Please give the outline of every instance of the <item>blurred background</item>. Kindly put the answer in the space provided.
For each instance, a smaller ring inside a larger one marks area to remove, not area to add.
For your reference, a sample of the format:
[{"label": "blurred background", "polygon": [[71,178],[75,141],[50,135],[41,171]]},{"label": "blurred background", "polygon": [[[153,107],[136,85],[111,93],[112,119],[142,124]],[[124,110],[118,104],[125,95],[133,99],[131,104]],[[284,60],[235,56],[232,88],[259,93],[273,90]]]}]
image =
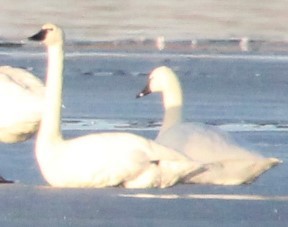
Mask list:
[{"label": "blurred background", "polygon": [[0,22],[0,39],[21,39],[30,35],[44,23],[49,22],[56,23],[65,28],[67,40],[91,40],[89,41],[128,39],[140,39],[153,38],[161,36],[168,40],[211,39],[225,39],[246,37],[250,39],[273,40],[284,41],[288,40],[288,0],[236,0],[232,1],[226,0],[117,0],[36,0],[27,0],[23,1],[17,0],[0,0],[1,7]]}]

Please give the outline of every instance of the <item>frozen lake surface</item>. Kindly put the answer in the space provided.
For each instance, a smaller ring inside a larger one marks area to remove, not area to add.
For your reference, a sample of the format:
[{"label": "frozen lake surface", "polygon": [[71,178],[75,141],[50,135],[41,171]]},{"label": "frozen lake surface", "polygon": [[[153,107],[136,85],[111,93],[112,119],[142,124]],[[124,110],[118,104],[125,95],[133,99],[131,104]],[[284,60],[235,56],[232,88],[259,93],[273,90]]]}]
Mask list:
[{"label": "frozen lake surface", "polygon": [[[171,1],[137,0],[133,1],[115,0],[100,1],[88,0],[83,1],[69,0],[8,1],[0,0],[1,5],[0,24],[0,65],[6,64],[26,68],[44,80],[46,64],[43,48],[22,46],[20,41],[38,31],[41,25],[48,22],[56,23],[65,29],[67,46],[64,88],[63,133],[66,138],[102,131],[127,131],[151,138],[156,137],[162,117],[161,101],[159,95],[153,95],[137,101],[134,96],[144,87],[146,76],[155,66],[168,65],[177,72],[183,85],[185,100],[184,116],[187,121],[197,121],[218,126],[231,134],[243,147],[255,149],[266,156],[273,156],[282,159],[284,163],[267,172],[252,184],[231,187],[204,185],[178,185],[165,189],[127,190],[121,188],[91,189],[57,189],[49,187],[42,177],[33,153],[35,139],[14,145],[0,144],[0,174],[16,183],[9,185],[0,185],[0,226],[174,226],[287,226],[288,219],[287,168],[288,104],[288,71],[287,19],[287,0],[265,1],[252,0],[232,1],[195,0]],[[247,47],[240,42],[243,36],[250,39]]]},{"label": "frozen lake surface", "polygon": [[[78,48],[67,51],[64,85],[63,133],[66,138],[102,131],[127,131],[151,138],[156,136],[162,117],[161,99],[157,94],[139,100],[134,97],[143,87],[147,80],[146,76],[155,66],[166,65],[172,67],[178,74],[183,85],[185,101],[184,117],[188,121],[197,121],[218,126],[232,134],[243,147],[255,149],[266,156],[273,156],[282,159],[284,163],[268,171],[252,184],[231,187],[204,185],[179,185],[166,189],[128,190],[120,188],[96,189],[57,189],[49,187],[41,176],[33,153],[34,139],[18,144],[0,144],[0,174],[17,183],[9,185],[0,185],[0,226],[167,226],[286,226],[288,219],[287,168],[288,132],[288,79],[287,74],[288,58],[284,56],[242,54],[188,54],[161,52],[102,52]],[[43,51],[39,53],[32,49],[3,49],[0,53],[0,63],[27,68],[44,80],[46,63]]]}]

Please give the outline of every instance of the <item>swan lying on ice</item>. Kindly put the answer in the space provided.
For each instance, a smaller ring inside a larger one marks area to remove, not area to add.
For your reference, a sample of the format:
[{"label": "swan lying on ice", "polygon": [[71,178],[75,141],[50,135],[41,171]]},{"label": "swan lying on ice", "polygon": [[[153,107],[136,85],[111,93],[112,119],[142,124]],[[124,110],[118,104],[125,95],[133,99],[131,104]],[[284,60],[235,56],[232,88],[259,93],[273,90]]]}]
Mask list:
[{"label": "swan lying on ice", "polygon": [[142,137],[127,133],[104,133],[92,134],[68,140],[62,138],[60,122],[61,122],[61,105],[63,74],[63,67],[64,53],[63,49],[64,35],[62,29],[52,24],[45,24],[39,32],[28,39],[41,42],[46,46],[48,53],[48,65],[46,81],[46,98],[41,122],[37,137],[35,151],[37,160],[43,176],[50,185],[57,187],[96,187],[119,186],[130,188],[139,188],[158,187],[162,188],[171,186],[187,176],[194,175],[207,169],[203,166],[172,150]]},{"label": "swan lying on ice", "polygon": [[24,69],[7,66],[0,66],[0,101],[1,105],[0,118],[0,142],[9,143],[21,142],[30,138],[37,130],[39,125],[44,97],[44,86],[40,79],[39,79]]},{"label": "swan lying on ice", "polygon": [[182,111],[183,105],[181,85],[175,73],[170,68],[163,66],[153,70],[149,77],[147,86],[136,96],[141,97],[149,94],[153,92],[161,92],[163,99],[163,104],[165,113],[163,123],[159,133],[156,139],[158,143],[183,153],[192,159],[205,163],[210,163],[214,162],[219,164],[206,171],[190,179],[187,179],[187,182],[201,183],[223,185],[236,185],[251,182],[261,174],[267,170],[281,162],[281,161],[275,158],[266,158],[251,151],[245,149],[235,144],[230,137],[215,127],[202,124],[188,123],[182,121]]}]

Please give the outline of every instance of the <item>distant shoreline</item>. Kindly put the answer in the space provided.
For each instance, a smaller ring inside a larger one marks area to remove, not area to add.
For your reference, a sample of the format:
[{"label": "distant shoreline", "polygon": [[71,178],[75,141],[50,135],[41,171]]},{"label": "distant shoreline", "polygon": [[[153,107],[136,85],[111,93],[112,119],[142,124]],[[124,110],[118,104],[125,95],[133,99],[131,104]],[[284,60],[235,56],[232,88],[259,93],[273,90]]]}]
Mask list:
[{"label": "distant shoreline", "polygon": [[21,3],[17,0],[10,0],[1,5],[0,26],[0,36],[12,40],[22,39],[35,33],[44,23],[51,22],[60,25],[65,31],[67,40],[106,40],[139,39],[144,38],[153,39],[157,37],[163,37],[167,40],[210,39],[229,39],[235,37],[246,37],[252,40],[266,40],[270,41],[275,40],[283,41],[288,40],[288,27],[285,22],[288,20],[288,6],[286,0],[265,1],[251,0],[234,1],[220,0],[216,1],[212,0],[204,0],[200,1],[192,0],[184,0],[180,2],[175,0],[164,1],[142,0],[131,1],[121,0],[100,1],[90,0],[81,1],[69,0],[62,1],[56,0],[45,1],[43,0],[34,1],[30,0]]},{"label": "distant shoreline", "polygon": [[[159,39],[126,39],[110,41],[94,41],[68,40],[66,43],[66,47],[67,51],[93,51],[91,50],[100,51],[122,51],[134,53],[152,52],[175,53],[193,53],[200,54],[198,53],[223,54],[243,53],[264,54],[281,54],[285,55],[288,54],[288,41],[278,41],[256,40],[250,40],[246,38],[216,39],[204,39],[182,40],[166,40],[162,37],[160,42]],[[36,49],[43,48],[39,45],[26,45],[22,42],[13,42],[4,40],[0,41],[0,49],[11,49],[27,48],[31,49],[31,46]]]}]

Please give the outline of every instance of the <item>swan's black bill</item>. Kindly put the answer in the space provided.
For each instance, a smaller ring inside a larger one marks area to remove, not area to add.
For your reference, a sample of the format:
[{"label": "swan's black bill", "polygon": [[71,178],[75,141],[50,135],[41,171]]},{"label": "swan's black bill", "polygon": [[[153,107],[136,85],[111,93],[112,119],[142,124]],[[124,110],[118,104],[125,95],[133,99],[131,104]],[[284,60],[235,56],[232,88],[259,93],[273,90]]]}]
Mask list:
[{"label": "swan's black bill", "polygon": [[149,85],[147,85],[137,96],[136,94],[136,98],[140,98],[147,95],[151,93],[151,91]]},{"label": "swan's black bill", "polygon": [[0,183],[15,183],[13,181],[4,179],[1,175],[0,177]]},{"label": "swan's black bill", "polygon": [[48,30],[47,29],[43,29],[39,31],[39,32],[32,36],[28,38],[28,40],[37,41],[41,41],[45,40]]}]

